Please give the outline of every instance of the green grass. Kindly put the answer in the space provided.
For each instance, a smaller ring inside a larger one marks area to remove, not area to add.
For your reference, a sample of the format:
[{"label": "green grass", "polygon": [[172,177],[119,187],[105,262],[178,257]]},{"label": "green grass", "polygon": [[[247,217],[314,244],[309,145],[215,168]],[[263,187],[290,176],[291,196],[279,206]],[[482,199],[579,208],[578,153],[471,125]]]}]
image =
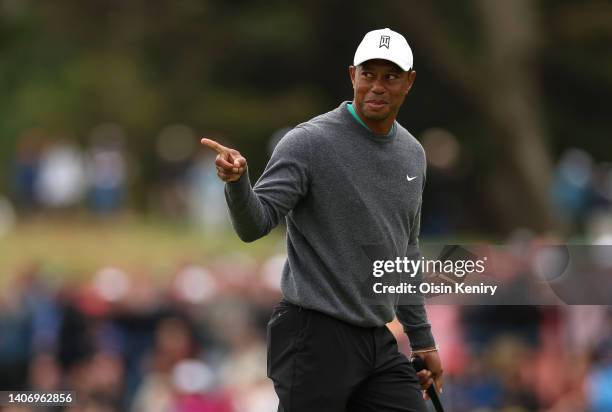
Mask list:
[{"label": "green grass", "polygon": [[60,273],[64,277],[86,278],[103,266],[112,265],[144,271],[162,276],[167,275],[180,264],[188,262],[205,263],[217,258],[242,253],[259,260],[276,251],[284,250],[283,229],[278,229],[269,235],[253,243],[245,244],[230,230],[215,234],[208,234],[182,223],[126,219],[111,221],[99,221],[65,218],[37,220],[18,224],[12,231],[0,238],[0,282],[32,263],[41,263],[49,273]]},{"label": "green grass", "polygon": [[[19,223],[12,231],[0,238],[0,286],[14,275],[32,264],[41,264],[46,274],[59,280],[77,280],[88,279],[100,268],[111,265],[135,272],[162,278],[171,276],[179,265],[187,263],[208,264],[219,258],[226,257],[233,259],[235,254],[244,254],[259,261],[274,253],[285,252],[284,228],[278,228],[267,236],[252,243],[243,243],[231,229],[214,234],[206,233],[184,222],[130,217],[112,220],[95,220],[75,213],[61,218],[39,218]],[[423,239],[425,250],[427,243],[444,244],[456,244],[458,238],[444,239]]]}]

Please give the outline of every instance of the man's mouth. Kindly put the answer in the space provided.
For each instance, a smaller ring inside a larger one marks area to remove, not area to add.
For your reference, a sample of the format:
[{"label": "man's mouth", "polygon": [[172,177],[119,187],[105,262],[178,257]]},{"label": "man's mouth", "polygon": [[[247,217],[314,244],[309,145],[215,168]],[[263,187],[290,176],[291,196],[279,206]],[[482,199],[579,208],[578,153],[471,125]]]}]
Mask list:
[{"label": "man's mouth", "polygon": [[376,109],[381,108],[388,104],[385,100],[371,99],[373,100],[368,100],[367,99],[366,104],[372,108]]}]

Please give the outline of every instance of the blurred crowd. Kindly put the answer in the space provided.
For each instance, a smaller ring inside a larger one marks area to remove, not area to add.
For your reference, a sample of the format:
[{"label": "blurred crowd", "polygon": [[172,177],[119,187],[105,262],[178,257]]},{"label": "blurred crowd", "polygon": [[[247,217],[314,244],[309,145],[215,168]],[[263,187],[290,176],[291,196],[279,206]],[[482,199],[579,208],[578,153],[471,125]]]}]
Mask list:
[{"label": "blurred crowd", "polygon": [[[238,254],[210,262],[180,264],[170,276],[153,276],[143,268],[104,267],[78,284],[59,281],[65,277],[33,263],[13,276],[0,295],[0,389],[76,390],[78,402],[64,410],[72,412],[191,412],[267,412],[276,410],[277,400],[271,383],[266,377],[266,326],[272,306],[280,299],[278,276],[284,259],[281,254],[257,262]],[[612,311],[604,306],[480,306],[430,305],[428,310],[445,368],[445,383],[443,399],[449,410],[457,412],[495,411],[600,412],[612,410]],[[402,351],[409,355],[409,343],[399,324],[390,323]],[[6,407],[7,411],[31,409]]]},{"label": "blurred crowd", "polygon": [[278,299],[277,259],[272,258],[255,274],[252,270],[252,261],[235,255],[232,259],[212,263],[208,268],[190,264],[181,265],[168,281],[156,282],[153,277],[141,270],[128,271],[114,267],[102,268],[85,282],[69,284],[58,282],[63,276],[46,272],[44,267],[34,264],[21,271],[0,293],[0,389],[59,390],[75,390],[79,401],[65,411],[110,411],[161,412],[171,411],[250,412],[275,410],[277,403],[271,384],[266,377],[265,327],[271,307]]},{"label": "blurred crowd", "polygon": [[[457,236],[457,233],[483,233],[491,235],[491,228],[499,227],[499,216],[492,215],[489,205],[492,194],[482,187],[487,185],[482,173],[474,173],[477,169],[471,147],[461,144],[460,139],[447,129],[431,128],[424,131],[419,137],[427,156],[427,182],[424,194],[424,206],[421,226],[422,236]],[[570,236],[586,236],[589,242],[607,244],[612,243],[612,165],[609,161],[599,162],[588,152],[578,147],[570,147],[559,154],[553,169],[548,194],[550,206],[556,217],[564,223]],[[520,199],[514,199],[513,208],[520,205]],[[504,191],[503,187],[496,186],[495,191]]]},{"label": "blurred crowd", "polygon": [[139,183],[145,193],[145,209],[171,219],[187,219],[200,228],[214,230],[227,224],[222,184],[218,180],[212,156],[198,145],[198,139],[194,131],[186,125],[175,124],[164,127],[154,141],[152,153],[142,153],[135,157],[127,148],[125,132],[119,124],[103,123],[94,127],[81,145],[75,139],[63,139],[36,128],[24,131],[18,140],[13,163],[9,171],[8,194],[13,211],[17,210],[21,218],[37,214],[68,214],[83,210],[91,214],[103,217],[116,215],[135,206],[139,202],[134,199],[135,183],[143,174],[143,160],[152,154],[154,171],[147,171],[148,181]]},{"label": "blurred crowd", "polygon": [[[158,274],[145,266],[134,268],[105,267],[90,275],[69,276],[46,266],[45,262],[29,264],[17,273],[2,274],[7,281],[0,293],[0,389],[76,390],[78,403],[63,409],[72,412],[266,412],[276,410],[277,400],[271,383],[266,377],[266,326],[272,306],[280,299],[279,278],[284,258],[281,254],[255,261],[240,255],[230,255],[211,262],[177,263],[175,273]],[[431,305],[428,310],[444,364],[446,381],[443,399],[449,410],[459,412],[496,411],[597,412],[612,411],[612,313],[607,306],[487,306]],[[84,145],[51,137],[36,128],[23,133],[18,144],[12,168],[9,197],[0,197],[0,235],[19,219],[35,214],[75,216],[73,212],[84,209],[93,215],[112,216],[130,209],[131,180],[138,174],[139,163],[130,155],[121,126],[110,123],[95,126]],[[190,127],[178,124],[165,127],[155,139],[155,178],[150,194],[157,212],[172,219],[186,218],[206,231],[228,227],[222,185],[217,180],[212,157],[197,149],[197,137]],[[423,237],[456,235],[476,226],[480,211],[472,205],[469,155],[450,132],[433,128],[420,136],[428,156],[428,181],[422,227]],[[592,243],[609,244],[612,237],[612,169],[609,164],[597,164],[581,149],[569,149],[558,159],[550,194],[556,212]],[[409,343],[396,322],[390,325],[403,351],[409,355]],[[527,230],[516,230],[510,240],[534,237]],[[272,137],[270,149],[283,133]],[[67,283],[67,279],[83,279],[78,283]],[[30,409],[5,407],[6,411]]]},{"label": "blurred crowd", "polygon": [[32,129],[25,132],[18,141],[12,173],[12,187],[17,207],[23,215],[41,209],[58,209],[74,207],[86,200],[92,211],[99,213],[110,213],[120,208],[124,201],[127,172],[127,167],[123,144],[123,132],[117,125],[104,124],[97,127],[92,133],[88,150],[84,151],[73,142],[65,139],[55,138],[38,129]]},{"label": "blurred crowd", "polygon": [[[9,180],[4,186],[10,188],[4,196],[0,191],[0,233],[4,232],[17,215],[23,217],[38,213],[48,214],[86,210],[91,214],[101,216],[115,215],[127,210],[143,210],[170,219],[183,219],[200,228],[211,232],[227,228],[228,223],[222,185],[217,178],[212,155],[199,146],[197,134],[188,125],[174,124],[162,128],[152,143],[153,153],[132,153],[127,149],[125,131],[119,124],[103,123],[94,127],[80,146],[75,140],[57,138],[40,129],[25,130],[18,140]],[[487,206],[487,197],[492,195],[482,187],[482,175],[475,173],[474,156],[449,129],[431,128],[422,132],[419,137],[427,154],[428,168],[421,229],[422,236],[455,236],[459,233],[487,233],[504,228],[496,223],[499,219]],[[574,147],[560,154],[553,171],[548,194],[552,210],[571,235],[588,235],[590,241],[603,243],[612,236],[612,163],[598,162],[584,150]],[[276,143],[290,129],[282,128],[270,137],[266,152],[271,153]],[[144,171],[143,166],[153,169]]]}]

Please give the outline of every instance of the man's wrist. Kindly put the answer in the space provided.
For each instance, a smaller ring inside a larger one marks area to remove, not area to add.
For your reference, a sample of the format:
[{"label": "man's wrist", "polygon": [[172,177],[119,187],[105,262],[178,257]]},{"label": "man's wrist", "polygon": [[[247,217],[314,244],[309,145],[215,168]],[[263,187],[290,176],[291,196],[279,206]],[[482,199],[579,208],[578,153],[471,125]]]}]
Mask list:
[{"label": "man's wrist", "polygon": [[434,347],[437,345],[431,331],[431,327],[428,325],[425,327],[421,327],[417,328],[413,327],[404,327],[404,330],[408,337],[410,342],[410,345],[413,350],[417,350]]}]

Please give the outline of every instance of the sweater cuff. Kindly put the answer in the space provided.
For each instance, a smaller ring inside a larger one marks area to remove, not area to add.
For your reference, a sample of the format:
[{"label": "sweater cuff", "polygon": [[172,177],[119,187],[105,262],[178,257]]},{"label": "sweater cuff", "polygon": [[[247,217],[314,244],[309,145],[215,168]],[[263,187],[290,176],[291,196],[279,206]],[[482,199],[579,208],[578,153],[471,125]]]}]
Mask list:
[{"label": "sweater cuff", "polygon": [[435,341],[431,331],[431,326],[421,328],[408,330],[405,330],[405,332],[408,336],[410,343],[411,349],[415,350],[433,347],[435,346]]},{"label": "sweater cuff", "polygon": [[248,169],[241,175],[239,179],[233,182],[226,182],[225,186],[226,192],[231,200],[235,201],[243,197],[249,192],[250,186],[250,181]]}]

